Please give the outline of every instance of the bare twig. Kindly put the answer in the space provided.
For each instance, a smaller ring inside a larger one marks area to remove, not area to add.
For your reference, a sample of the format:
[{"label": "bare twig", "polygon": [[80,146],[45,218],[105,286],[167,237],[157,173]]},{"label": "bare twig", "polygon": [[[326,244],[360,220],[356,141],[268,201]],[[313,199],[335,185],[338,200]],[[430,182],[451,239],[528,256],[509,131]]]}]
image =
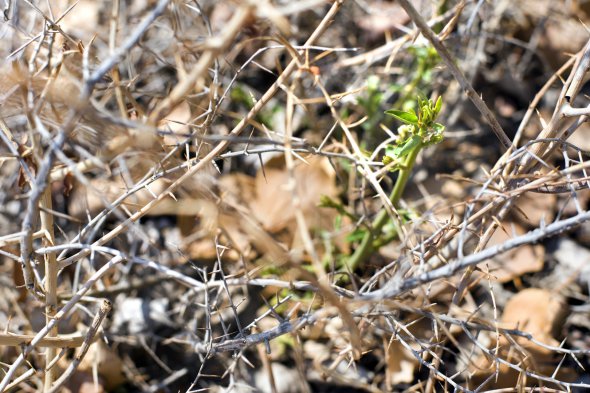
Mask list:
[{"label": "bare twig", "polygon": [[26,358],[59,322],[80,300],[96,283],[99,279],[114,267],[124,260],[118,256],[113,258],[94,273],[87,281],[74,295],[54,316],[34,337],[27,346],[23,349],[21,353],[6,372],[0,384],[0,392],[4,392],[17,370],[24,362]]},{"label": "bare twig", "polygon": [[552,223],[544,227],[536,229],[525,234],[511,239],[501,244],[493,246],[479,252],[451,262],[441,267],[428,272],[423,273],[417,276],[393,282],[389,282],[386,287],[359,295],[359,298],[365,300],[376,300],[390,298],[398,296],[423,284],[430,283],[442,278],[448,278],[468,267],[473,266],[493,257],[525,244],[531,244],[550,236],[567,231],[589,220],[590,220],[590,212],[584,212],[573,217]]},{"label": "bare twig", "polygon": [[[74,334],[70,335],[63,335],[51,337],[47,337],[39,341],[38,345],[39,347],[72,348],[79,347],[82,343],[85,337],[78,334]],[[0,333],[0,345],[5,346],[19,346],[24,345],[32,340],[35,336],[9,333]]]},{"label": "bare twig", "polygon": [[86,354],[102,322],[113,306],[108,300],[103,300],[98,311],[93,320],[88,330],[78,354],[75,357],[68,367],[49,389],[49,393],[53,393],[58,392],[61,387],[72,375],[79,365]]},{"label": "bare twig", "polygon": [[[103,245],[125,231],[129,225],[145,215],[154,207],[173,193],[179,186],[192,177],[222,153],[229,145],[229,141],[220,141],[208,154],[173,183],[153,200],[144,206],[127,220],[96,241],[95,245]],[[244,129],[248,123],[264,106],[275,95],[279,88],[297,68],[297,60],[292,60],[277,80],[257,102],[244,118],[239,122],[229,134],[231,136],[238,136]],[[332,19],[342,5],[342,0],[337,0],[333,5],[320,24],[304,45],[313,45],[329,25]],[[189,88],[182,83],[172,96],[159,106],[159,114],[151,116],[152,121],[158,120],[176,105],[179,99],[179,94]],[[215,48],[220,48],[219,45],[228,46],[233,38],[229,33],[237,34],[240,23],[245,23],[250,13],[241,12],[234,16],[235,20],[227,25],[233,26],[234,31],[228,31],[222,40],[218,39]],[[88,251],[83,251],[67,259],[70,261],[75,261],[88,255]],[[213,57],[206,57],[212,61]]]},{"label": "bare twig", "polygon": [[[34,184],[31,184],[31,189],[27,205],[27,212],[22,224],[23,237],[21,243],[21,255],[26,287],[31,291],[34,287],[31,264],[32,252],[32,235],[37,219],[38,203],[48,184],[48,179],[57,151],[61,150],[68,136],[74,127],[79,115],[80,108],[74,108],[69,111],[63,126],[59,130],[57,135],[51,143],[47,152],[42,162]],[[85,82],[79,97],[80,106],[85,105],[91,94],[93,88],[110,69],[121,60],[138,41],[152,23],[164,10],[170,0],[160,0],[157,5],[139,25],[126,41],[91,74]]]}]

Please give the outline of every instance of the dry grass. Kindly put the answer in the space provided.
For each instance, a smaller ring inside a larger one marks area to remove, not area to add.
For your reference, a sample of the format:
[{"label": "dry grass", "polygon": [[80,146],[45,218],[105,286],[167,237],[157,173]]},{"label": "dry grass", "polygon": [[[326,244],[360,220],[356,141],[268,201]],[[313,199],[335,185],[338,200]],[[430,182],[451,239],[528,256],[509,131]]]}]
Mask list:
[{"label": "dry grass", "polygon": [[[585,255],[588,212],[585,136],[588,111],[584,89],[590,62],[590,43],[573,49],[556,42],[554,27],[576,18],[588,20],[582,3],[556,12],[549,1],[538,4],[553,13],[545,35],[538,16],[525,2],[518,6],[467,1],[431,2],[301,1],[81,1],[64,8],[25,1],[9,2],[1,29],[0,56],[6,59],[0,70],[0,251],[1,391],[244,391],[250,388],[265,392],[334,391],[571,391],[590,388],[586,375],[590,343],[579,338],[587,333],[588,272],[584,264],[561,255]],[[396,139],[395,124],[381,114],[393,105],[407,105],[417,96],[442,97],[446,105],[439,120],[447,126],[446,141],[421,153],[401,203],[392,203],[388,194],[395,178],[379,160]],[[391,222],[374,236],[382,241],[354,272],[345,266],[375,216],[385,210]],[[546,57],[569,50],[578,52],[553,70]],[[565,243],[565,233],[576,234],[576,242]]]}]

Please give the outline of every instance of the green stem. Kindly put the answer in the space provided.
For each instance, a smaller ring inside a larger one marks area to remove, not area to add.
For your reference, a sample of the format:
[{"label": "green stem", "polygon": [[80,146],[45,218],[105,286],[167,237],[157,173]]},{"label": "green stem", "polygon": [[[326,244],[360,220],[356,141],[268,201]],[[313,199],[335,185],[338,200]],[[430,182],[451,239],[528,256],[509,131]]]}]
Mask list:
[{"label": "green stem", "polygon": [[[376,237],[381,233],[383,226],[387,223],[389,216],[386,209],[382,209],[373,222],[371,230],[367,231],[360,244],[356,249],[354,253],[349,259],[347,264],[350,271],[353,271],[362,264],[373,250],[373,243]],[[403,193],[419,152],[422,147],[421,143],[409,152],[399,171],[398,177],[389,198],[392,204],[395,208],[399,208],[399,202]]]}]

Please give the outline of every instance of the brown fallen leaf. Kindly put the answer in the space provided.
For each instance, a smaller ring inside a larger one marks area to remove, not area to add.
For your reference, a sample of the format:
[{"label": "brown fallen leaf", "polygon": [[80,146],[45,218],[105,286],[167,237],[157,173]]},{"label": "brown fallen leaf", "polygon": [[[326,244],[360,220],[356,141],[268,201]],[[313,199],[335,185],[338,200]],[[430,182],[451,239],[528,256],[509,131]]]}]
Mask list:
[{"label": "brown fallen leaf", "polygon": [[510,19],[512,23],[519,23],[519,27],[524,30],[521,34],[532,34],[534,29],[542,26],[537,46],[539,51],[552,68],[557,69],[568,59],[571,53],[575,53],[582,48],[587,39],[587,33],[586,26],[590,20],[587,13],[580,8],[574,6],[575,2],[571,2],[570,7],[566,7],[564,4],[550,0],[521,0],[513,3],[512,11],[515,15]]},{"label": "brown fallen leaf", "polygon": [[[522,330],[532,334],[535,339],[547,345],[558,346],[559,342],[554,337],[558,336],[563,325],[568,311],[568,307],[563,296],[545,289],[530,288],[522,291],[511,298],[506,305],[502,317],[502,322],[505,328]],[[538,350],[541,353],[548,353],[547,349],[539,347]]]},{"label": "brown fallen leaf", "polygon": [[81,371],[77,370],[79,371],[74,372],[70,379],[66,382],[62,388],[62,393],[102,393],[106,392],[104,384],[104,378],[99,377],[95,384],[95,382],[91,371]]},{"label": "brown fallen leaf", "polygon": [[[288,257],[284,248],[262,227],[255,214],[249,207],[250,203],[257,198],[256,185],[255,179],[244,174],[236,173],[220,177],[218,182],[219,198],[215,203],[209,203],[210,211],[206,217],[201,213],[197,215],[199,223],[198,227],[194,229],[193,234],[187,235],[185,246],[191,258],[209,260],[217,258],[214,239],[221,232],[230,241],[232,249],[224,253],[224,258],[233,261],[237,261],[241,255],[249,260],[255,257],[255,251],[266,256],[276,264],[286,261]],[[197,240],[193,240],[196,236]]]},{"label": "brown fallen leaf", "polygon": [[356,22],[359,27],[375,37],[394,30],[406,24],[410,19],[402,7],[398,4],[394,2],[370,2],[370,13],[360,15]]},{"label": "brown fallen leaf", "polygon": [[540,226],[541,222],[548,223],[553,221],[555,214],[555,208],[557,201],[557,197],[553,194],[547,194],[528,192],[522,195],[517,199],[516,206],[516,211],[524,215],[523,220],[525,225],[535,228]]},{"label": "brown fallen leaf", "polygon": [[[293,195],[286,187],[291,178],[284,166],[284,159],[280,157],[266,164],[264,170],[260,170],[256,175],[255,186],[256,197],[250,202],[250,206],[255,216],[261,223],[264,229],[272,233],[276,233],[286,230],[289,234],[289,238],[296,241],[298,236],[295,221],[296,210],[293,206]],[[336,183],[336,174],[326,157],[305,157],[306,162],[297,161],[294,172],[298,196],[300,201],[300,208],[310,229],[331,229],[335,215],[334,210],[317,207],[323,194],[336,200],[339,192]]]},{"label": "brown fallen leaf", "polygon": [[[555,347],[559,346],[558,337],[569,311],[563,296],[545,289],[531,288],[522,291],[513,296],[506,304],[501,319],[501,327],[507,329],[516,329],[530,334],[537,341],[545,345]],[[499,357],[513,364],[519,364],[524,369],[546,375],[550,375],[554,372],[559,361],[559,357],[553,351],[526,338],[513,336],[510,340],[503,334],[498,342],[494,339],[489,348],[499,347]],[[478,386],[498,369],[498,378],[485,387],[502,388],[517,386],[520,376],[518,372],[504,364],[497,363],[491,357],[481,355],[470,365],[473,375],[471,382],[473,387]],[[572,370],[562,366],[556,379],[562,381],[572,380],[575,374]],[[529,378],[527,384],[534,384],[538,382],[533,378]]]},{"label": "brown fallen leaf", "polygon": [[[70,215],[80,219],[85,219],[88,212],[92,217],[105,208],[105,204],[102,199],[112,202],[127,191],[128,188],[120,177],[114,178],[100,178],[90,180],[91,189],[83,185],[78,184],[74,187],[69,199],[68,211]],[[130,196],[124,201],[123,205],[133,213],[149,202],[154,199],[154,194],[159,194],[166,188],[168,181],[164,179],[156,181],[149,186],[149,190],[143,189]]]},{"label": "brown fallen leaf", "polygon": [[102,341],[98,340],[92,345],[78,367],[78,372],[87,372],[92,373],[95,363],[97,367],[98,373],[104,380],[104,385],[107,391],[111,391],[126,380],[122,370],[123,368],[123,363],[117,354]]},{"label": "brown fallen leaf", "polygon": [[[517,278],[526,273],[535,272],[542,270],[544,263],[544,256],[545,252],[542,245],[524,245],[515,249],[492,258],[488,265],[491,276],[499,282],[504,283]],[[523,235],[526,231],[521,225],[508,222],[502,222],[502,228],[496,230],[489,242],[488,247],[501,244],[516,236]],[[514,235],[511,234],[514,230]]]},{"label": "brown fallen leaf", "polygon": [[166,116],[159,124],[159,128],[170,131],[170,135],[164,135],[163,142],[166,145],[176,145],[185,139],[190,130],[188,124],[191,118],[191,111],[189,103],[187,101],[183,101]]},{"label": "brown fallen leaf", "polygon": [[391,341],[384,340],[385,352],[385,358],[387,366],[386,371],[386,385],[388,391],[393,391],[393,387],[399,384],[410,383],[414,380],[414,373],[419,365],[418,361],[409,350],[404,347],[399,340],[395,339]]}]

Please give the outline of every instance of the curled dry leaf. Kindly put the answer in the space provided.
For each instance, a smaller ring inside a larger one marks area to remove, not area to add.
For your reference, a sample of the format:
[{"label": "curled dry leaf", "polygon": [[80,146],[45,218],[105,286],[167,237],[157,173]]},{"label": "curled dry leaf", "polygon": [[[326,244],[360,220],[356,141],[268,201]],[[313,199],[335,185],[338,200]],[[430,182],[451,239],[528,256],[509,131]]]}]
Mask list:
[{"label": "curled dry leaf", "polygon": [[77,370],[77,371],[73,373],[70,379],[66,382],[62,388],[62,393],[102,393],[106,392],[104,385],[104,378],[99,377],[95,384],[91,369],[90,371],[81,371]]},{"label": "curled dry leaf", "polygon": [[[293,191],[289,190],[290,175],[284,166],[284,161],[282,157],[271,160],[266,164],[264,170],[259,170],[256,177],[255,184],[256,197],[249,203],[255,216],[262,224],[263,228],[272,233],[276,233],[286,230],[295,243],[299,242],[295,221],[296,209],[293,205]],[[332,210],[318,208],[321,196],[325,195],[335,199],[339,193],[336,184],[336,174],[326,157],[306,157],[306,163],[299,160],[295,164],[294,174],[297,195],[300,201],[299,208],[302,212],[310,229],[319,228],[328,229],[332,227],[335,214]]]},{"label": "curled dry leaf", "polygon": [[215,237],[221,233],[225,239],[230,241],[231,249],[224,252],[223,257],[228,260],[233,261],[238,260],[241,255],[249,259],[255,257],[255,252],[266,255],[277,264],[286,259],[286,252],[268,232],[261,226],[248,204],[257,197],[255,186],[255,179],[246,175],[237,173],[220,177],[218,184],[219,192],[215,202],[210,201],[208,211],[200,211],[196,216],[199,225],[185,238],[185,247],[191,258],[209,260],[216,258]]},{"label": "curled dry leaf", "polygon": [[[545,289],[532,288],[521,291],[511,298],[505,306],[501,321],[501,327],[508,329],[516,329],[530,334],[537,341],[545,345],[555,347],[559,346],[558,337],[569,311],[564,298],[559,294],[551,292]],[[559,361],[554,352],[523,337],[513,336],[510,340],[503,334],[498,342],[494,341],[489,349],[499,347],[499,356],[512,363],[521,363],[525,365],[527,370],[542,373],[549,376],[555,370]],[[499,365],[490,358],[480,355],[471,365],[474,375],[472,382],[474,386],[478,386],[499,367],[499,375],[497,381],[491,385],[497,388],[516,386],[519,376],[517,372],[503,364]],[[561,381],[570,379],[571,369],[561,368],[560,375],[556,378]],[[537,383],[533,379],[530,383]],[[512,344],[516,342],[517,346]]]},{"label": "curled dry leaf", "polygon": [[[542,245],[537,244],[535,245],[524,245],[515,249],[492,258],[489,264],[489,271],[492,277],[502,283],[508,282],[526,273],[537,272],[543,269],[545,251]],[[523,235],[526,231],[522,226],[509,222],[503,222],[502,227],[495,231],[489,242],[488,247],[501,244],[516,236]]]},{"label": "curled dry leaf", "polygon": [[166,145],[175,145],[186,139],[186,135],[190,132],[188,122],[189,124],[191,117],[191,112],[189,103],[187,101],[183,101],[175,108],[159,124],[159,128],[170,131],[170,135],[164,135],[163,142]]},{"label": "curled dry leaf", "polygon": [[557,197],[553,194],[547,194],[527,192],[517,199],[516,206],[515,205],[516,211],[522,213],[524,216],[524,222],[527,226],[531,226],[535,228],[540,226],[541,222],[548,223],[553,221],[555,214],[555,209],[557,201]]},{"label": "curled dry leaf", "polygon": [[[563,297],[559,294],[551,292],[545,289],[529,288],[518,293],[509,300],[506,305],[502,317],[502,322],[505,328],[518,329],[532,334],[535,339],[547,345],[558,346],[559,342],[555,339],[559,334],[568,313],[568,306]],[[548,354],[550,353],[548,349],[538,347],[537,351]],[[524,347],[528,346],[522,339]]]},{"label": "curled dry leaf", "polygon": [[[217,205],[217,224],[232,241],[232,245],[242,252],[250,250],[252,244],[260,253],[272,255],[272,259],[276,261],[283,259],[285,253],[273,237],[294,248],[301,248],[301,242],[295,221],[296,209],[293,205],[293,193],[288,188],[291,177],[285,167],[282,155],[266,163],[263,170],[259,170],[255,178],[239,173],[222,176],[219,182],[221,204]],[[318,207],[322,195],[326,195],[333,199],[337,199],[338,191],[335,172],[326,158],[320,157],[305,157],[306,162],[298,161],[295,166],[294,175],[299,205],[309,229],[314,230],[321,229],[332,230],[336,212]],[[195,258],[211,256],[212,236],[192,243],[190,255]]]},{"label": "curled dry leaf", "polygon": [[386,382],[389,390],[392,391],[392,387],[398,384],[407,383],[411,383],[414,378],[414,373],[419,363],[415,356],[403,346],[399,340],[396,339],[392,341],[384,343],[386,351],[385,353],[387,367],[386,372],[387,378]]},{"label": "curled dry leaf", "polygon": [[[98,28],[101,11],[104,12],[104,7],[102,7],[100,3],[92,0],[79,0],[74,9],[65,16],[59,23],[62,30],[71,35],[73,35],[84,42],[86,42],[92,38],[100,29]],[[60,15],[67,10],[68,3],[62,3],[60,9],[54,9],[55,15]],[[59,7],[60,3],[55,3],[55,7]]]},{"label": "curled dry leaf", "polygon": [[98,340],[92,345],[90,347],[86,355],[83,359],[78,368],[78,372],[87,372],[91,373],[95,364],[96,364],[99,375],[104,379],[105,383],[104,385],[107,391],[111,391],[118,386],[125,382],[125,378],[123,374],[123,363],[117,354],[102,341]]},{"label": "curled dry leaf", "polygon": [[[69,214],[83,220],[88,212],[92,217],[105,208],[104,198],[110,203],[128,190],[128,188],[121,178],[110,178],[104,179],[100,178],[89,181],[92,188],[88,189],[85,185],[77,184],[74,188],[69,200]],[[136,211],[149,202],[154,199],[152,192],[157,195],[167,187],[167,180],[157,180],[149,186],[149,190],[143,189],[130,196],[124,201],[123,205],[132,212]],[[162,205],[161,209],[166,210],[172,208]]]},{"label": "curled dry leaf", "polygon": [[369,13],[368,15],[363,14],[356,21],[359,27],[376,37],[387,32],[397,29],[401,26],[405,25],[410,19],[406,12],[404,10],[399,4],[392,2],[371,2]]}]

